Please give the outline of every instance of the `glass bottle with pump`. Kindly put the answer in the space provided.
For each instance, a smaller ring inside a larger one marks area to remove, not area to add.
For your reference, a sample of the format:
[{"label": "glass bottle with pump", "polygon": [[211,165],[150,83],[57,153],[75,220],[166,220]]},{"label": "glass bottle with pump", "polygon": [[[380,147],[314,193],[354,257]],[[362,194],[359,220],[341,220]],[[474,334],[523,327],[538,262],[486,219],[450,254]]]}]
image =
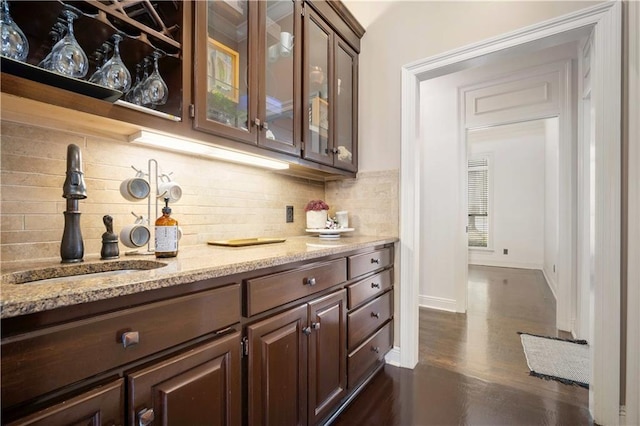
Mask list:
[{"label": "glass bottle with pump", "polygon": [[162,210],[163,215],[155,221],[155,258],[165,258],[177,256],[178,250],[178,221],[171,217],[171,208],[168,207],[169,198],[164,198],[165,206]]}]

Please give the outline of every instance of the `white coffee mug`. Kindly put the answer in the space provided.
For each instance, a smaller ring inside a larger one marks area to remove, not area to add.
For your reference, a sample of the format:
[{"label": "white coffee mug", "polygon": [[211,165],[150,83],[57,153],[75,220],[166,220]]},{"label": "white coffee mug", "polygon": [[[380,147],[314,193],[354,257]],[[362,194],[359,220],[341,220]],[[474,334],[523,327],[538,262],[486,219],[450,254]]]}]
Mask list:
[{"label": "white coffee mug", "polygon": [[127,225],[121,229],[120,235],[120,239],[123,244],[128,247],[133,248],[138,248],[143,246],[147,244],[150,238],[150,233],[149,229],[145,226],[139,223]]},{"label": "white coffee mug", "polygon": [[176,182],[169,181],[167,182],[161,182],[158,186],[158,193],[157,198],[162,199],[169,198],[169,202],[174,203],[181,199],[182,193],[182,189],[180,185]]},{"label": "white coffee mug", "polygon": [[139,201],[147,198],[150,192],[150,186],[148,182],[143,178],[137,175],[136,177],[124,180],[120,186],[120,193],[126,200],[131,201]]},{"label": "white coffee mug", "polygon": [[349,226],[348,211],[340,211],[336,212],[336,217],[338,224],[339,228],[348,228]]},{"label": "white coffee mug", "polygon": [[293,49],[294,37],[291,33],[285,32],[280,32],[280,56],[287,57],[291,55]]},{"label": "white coffee mug", "polygon": [[278,44],[274,44],[268,48],[268,61],[272,63],[276,62],[278,59],[280,55],[280,47]]}]

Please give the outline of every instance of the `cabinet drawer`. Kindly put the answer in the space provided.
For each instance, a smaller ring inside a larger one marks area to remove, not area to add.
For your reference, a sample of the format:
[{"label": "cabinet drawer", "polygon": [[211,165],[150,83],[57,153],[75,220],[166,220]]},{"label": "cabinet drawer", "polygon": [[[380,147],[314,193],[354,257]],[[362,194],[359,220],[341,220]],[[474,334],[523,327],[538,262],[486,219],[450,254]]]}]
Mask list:
[{"label": "cabinet drawer", "polygon": [[384,292],[390,288],[393,282],[393,269],[390,269],[366,279],[358,282],[347,287],[348,289],[348,308],[351,309],[357,306],[366,300],[371,298]]},{"label": "cabinet drawer", "polygon": [[246,280],[247,298],[246,315],[251,316],[267,310],[315,293],[346,281],[346,259],[340,259],[317,265],[253,279]]},{"label": "cabinet drawer", "polygon": [[392,248],[386,248],[368,253],[348,257],[349,279],[355,278],[359,276],[391,265],[393,261]]},{"label": "cabinet drawer", "polygon": [[[2,407],[7,407],[93,375],[100,373],[217,330],[222,329],[240,320],[240,284],[234,284],[220,288],[106,314],[5,339],[2,343]],[[124,332],[137,333],[139,342],[125,348],[123,342]]]},{"label": "cabinet drawer", "polygon": [[391,318],[393,310],[392,292],[388,292],[358,309],[348,314],[348,346],[350,350],[361,343],[362,340]]},{"label": "cabinet drawer", "polygon": [[348,358],[348,387],[352,388],[359,383],[370,370],[377,364],[383,361],[385,354],[391,350],[393,339],[393,321],[389,321],[386,325],[350,354]]}]

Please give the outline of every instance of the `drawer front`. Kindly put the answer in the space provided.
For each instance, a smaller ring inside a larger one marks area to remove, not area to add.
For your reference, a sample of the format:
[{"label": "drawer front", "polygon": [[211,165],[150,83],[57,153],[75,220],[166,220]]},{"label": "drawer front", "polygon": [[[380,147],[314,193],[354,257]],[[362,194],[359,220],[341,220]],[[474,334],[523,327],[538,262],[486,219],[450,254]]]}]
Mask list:
[{"label": "drawer front", "polygon": [[349,275],[349,279],[352,279],[364,274],[386,267],[391,265],[393,261],[392,248],[387,248],[367,253],[348,257]]},{"label": "drawer front", "polygon": [[358,309],[348,314],[348,346],[350,350],[359,345],[362,340],[366,338],[374,331],[391,318],[393,310],[392,292],[388,292],[370,302]]},{"label": "drawer front", "polygon": [[315,293],[346,281],[346,259],[340,259],[317,265],[253,279],[246,280],[247,292],[246,316],[251,316]]},{"label": "drawer front", "polygon": [[367,300],[384,292],[390,288],[393,282],[393,269],[390,269],[366,279],[358,282],[347,287],[348,289],[348,309],[352,309],[359,305],[366,300]]},{"label": "drawer front", "polygon": [[[2,343],[2,407],[7,407],[88,377],[111,369],[239,322],[241,297],[240,284],[233,284],[228,286],[107,314],[5,339]],[[124,348],[124,333],[129,333],[130,344]],[[137,333],[138,343],[133,343]]]},{"label": "drawer front", "polygon": [[370,371],[379,363],[383,362],[385,354],[391,350],[393,342],[393,321],[389,321],[386,325],[355,350],[348,356],[348,387],[352,388],[358,384],[365,376]]}]

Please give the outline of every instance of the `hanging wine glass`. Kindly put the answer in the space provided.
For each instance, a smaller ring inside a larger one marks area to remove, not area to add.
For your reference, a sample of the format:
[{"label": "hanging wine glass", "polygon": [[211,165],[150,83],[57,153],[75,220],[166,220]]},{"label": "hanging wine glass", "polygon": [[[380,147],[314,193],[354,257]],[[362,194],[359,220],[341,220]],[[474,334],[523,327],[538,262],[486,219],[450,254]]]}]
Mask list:
[{"label": "hanging wine glass", "polygon": [[124,92],[128,91],[131,86],[131,75],[120,56],[119,45],[123,38],[120,34],[113,34],[114,47],[113,56],[101,68],[102,77],[100,83],[102,85],[115,90],[119,90]]},{"label": "hanging wine glass", "polygon": [[[53,26],[49,34],[51,38],[51,44],[54,45],[61,39],[66,31],[66,26],[63,22],[57,21]],[[44,59],[39,62],[38,66],[46,69],[50,69],[50,65],[52,53],[50,51]]]},{"label": "hanging wine glass", "polygon": [[89,79],[89,81],[93,83],[100,84],[103,76],[102,69],[103,71],[104,66],[107,62],[107,58],[108,54],[111,50],[110,44],[106,42],[102,44],[101,49],[98,50],[96,54],[97,57],[96,62],[101,61],[101,65],[97,65],[96,69]]},{"label": "hanging wine glass", "polygon": [[163,105],[167,102],[168,96],[168,88],[161,76],[158,69],[158,60],[164,53],[158,50],[157,50],[153,52],[154,70],[143,83],[143,90],[147,99],[149,104],[153,106],[159,105]]},{"label": "hanging wine glass", "polygon": [[81,78],[85,77],[88,71],[89,63],[86,55],[75,38],[73,27],[73,21],[78,18],[79,14],[69,6],[65,6],[62,12],[67,21],[67,33],[52,49],[49,67],[50,70],[70,77]]},{"label": "hanging wine glass", "polygon": [[141,83],[141,79],[142,65],[139,63],[135,65],[136,71],[136,77],[135,81],[128,92],[126,93],[125,98],[126,101],[134,104],[141,105],[141,100],[139,87]]},{"label": "hanging wine glass", "polygon": [[145,88],[145,84],[149,76],[149,67],[152,61],[147,57],[145,57],[141,66],[143,71],[143,76],[140,82],[136,87],[133,97],[135,100],[137,105],[144,105],[142,106],[151,105]]},{"label": "hanging wine glass", "polygon": [[28,41],[24,33],[12,19],[9,12],[9,5],[7,0],[2,0],[2,8],[0,11],[0,36],[1,40],[0,47],[0,54],[12,59],[24,62],[27,57],[29,49]]}]

